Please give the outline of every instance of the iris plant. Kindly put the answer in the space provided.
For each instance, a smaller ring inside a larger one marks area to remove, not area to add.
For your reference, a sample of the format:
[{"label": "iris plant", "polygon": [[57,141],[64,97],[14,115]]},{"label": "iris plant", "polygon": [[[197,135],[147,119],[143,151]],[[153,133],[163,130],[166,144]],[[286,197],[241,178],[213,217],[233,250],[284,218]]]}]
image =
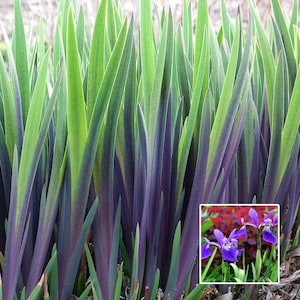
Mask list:
[{"label": "iris plant", "polygon": [[[208,0],[198,1],[197,15],[194,23],[191,1],[183,1],[183,21],[175,25],[171,11],[158,12],[153,18],[152,0],[140,0],[139,22],[125,18],[113,0],[101,0],[93,28],[86,26],[83,10],[78,8],[79,1],[63,0],[59,4],[53,41],[44,39],[42,17],[38,39],[28,39],[25,33],[20,0],[14,0],[15,22],[12,43],[0,23],[0,34],[5,37],[6,56],[0,55],[0,299],[39,299],[43,297],[52,299],[89,298],[104,300],[124,298],[123,278],[128,279],[129,299],[154,298],[161,289],[167,299],[197,299],[204,286],[198,284],[199,217],[197,212],[200,204],[245,203],[280,204],[285,214],[282,225],[282,261],[292,242],[296,248],[300,229],[299,206],[300,192],[299,134],[300,116],[300,44],[298,26],[298,1],[294,0],[292,17],[288,25],[283,15],[279,0],[271,0],[273,15],[270,29],[265,31],[253,3],[249,1],[252,18],[245,33],[240,13],[234,23],[226,12],[226,1],[222,0],[222,24],[217,33],[210,20]],[[260,255],[261,242],[257,242],[254,283],[262,274],[272,280],[277,275],[273,257],[278,248],[273,229],[277,222],[277,211],[267,214],[261,221],[251,209],[251,221],[245,222],[241,230],[230,227],[231,233],[215,228],[215,242],[207,241],[202,247],[202,255],[212,261],[218,249],[224,258],[209,279],[222,272],[224,282],[232,276],[240,252],[238,240],[245,233],[248,225],[257,228],[258,238],[271,242],[271,250]],[[94,250],[92,256],[86,242],[91,243]],[[248,279],[252,270],[244,268]],[[245,245],[243,259],[249,250]]]},{"label": "iris plant", "polygon": [[[264,214],[264,218],[260,223],[259,220],[258,214],[255,209],[251,208],[250,209],[248,215],[250,216],[251,220],[250,222],[245,222],[243,217],[242,219],[241,217],[241,221],[244,226],[248,225],[257,228],[260,232],[261,230],[263,240],[270,243],[275,244],[277,244],[277,240],[278,241],[276,236],[273,232],[273,227],[277,225],[278,221],[278,216],[279,215],[275,214],[275,210],[271,210],[268,214]],[[273,215],[273,219],[271,218]]]},{"label": "iris plant", "polygon": [[[246,222],[243,217],[239,217],[243,226],[240,229],[234,228],[229,235],[227,234],[215,225],[215,229],[213,231],[216,241],[211,241],[204,237],[205,242],[201,247],[201,259],[210,258],[201,274],[201,280],[207,282],[216,281],[229,282],[233,281],[242,282],[258,282],[265,280],[262,274],[268,277],[272,282],[276,282],[278,278],[276,259],[278,262],[277,245],[278,240],[274,232],[274,228],[278,223],[278,215],[276,209],[273,209],[268,212],[263,214],[263,218],[260,218],[258,211],[264,212],[261,208],[256,209],[252,208],[248,209],[244,212],[249,214],[250,220]],[[253,260],[246,242],[243,250],[239,244],[239,239],[247,235],[247,225],[254,227],[257,231],[257,240],[255,252],[255,260]],[[219,249],[222,256],[222,263],[215,259],[216,253]],[[262,248],[262,239],[267,242],[271,243],[272,247]],[[223,224],[227,224],[227,220],[222,213],[222,220]],[[215,266],[212,270],[211,265],[214,260],[215,260]],[[243,254],[243,258],[240,262],[238,257]],[[231,213],[235,214],[234,209],[231,208]],[[208,274],[209,269],[211,272]]]},{"label": "iris plant", "polygon": [[230,262],[237,262],[237,257],[242,254],[242,249],[238,249],[238,239],[241,237],[246,236],[246,228],[244,225],[241,229],[236,232],[236,229],[233,229],[228,238],[219,230],[217,229],[214,230],[214,234],[217,241],[217,244],[216,242],[212,242],[205,238],[206,242],[202,245],[201,250],[202,259],[208,258],[212,253],[213,252],[210,246],[216,246],[220,248],[224,260]]}]

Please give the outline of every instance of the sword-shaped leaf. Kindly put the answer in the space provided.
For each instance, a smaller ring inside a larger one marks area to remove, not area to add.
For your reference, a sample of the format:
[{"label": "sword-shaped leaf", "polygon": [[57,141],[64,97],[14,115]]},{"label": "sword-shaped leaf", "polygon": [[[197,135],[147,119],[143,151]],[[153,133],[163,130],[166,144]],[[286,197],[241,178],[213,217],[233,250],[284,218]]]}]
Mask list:
[{"label": "sword-shaped leaf", "polygon": [[261,49],[261,53],[263,60],[263,64],[264,66],[267,90],[267,96],[269,116],[271,127],[272,125],[272,119],[273,97],[273,91],[275,79],[275,67],[276,67],[270,44],[267,38],[267,36],[263,26],[254,7],[254,6],[251,0],[248,1],[250,10],[255,23],[256,29],[259,39]]},{"label": "sword-shaped leaf", "polygon": [[152,25],[152,19],[151,0],[145,0],[140,2],[140,11],[141,21],[140,28],[141,66],[143,71],[142,76],[142,80],[144,101],[146,120],[147,127],[150,128],[152,125],[152,121],[149,117],[150,107],[152,99],[151,98],[153,88],[155,73],[155,61],[154,57],[155,55],[154,50],[153,37],[154,35]]},{"label": "sword-shaped leaf", "polygon": [[78,51],[77,41],[72,10],[70,6],[68,14],[67,48],[66,57],[68,89],[68,111],[67,116],[68,134],[70,158],[71,176],[71,198],[74,199],[74,195],[79,171],[87,135],[87,126],[83,85],[81,73],[82,72],[80,59]]},{"label": "sword-shaped leaf", "polygon": [[14,48],[15,52],[15,56],[16,66],[20,88],[22,103],[22,107],[24,122],[26,122],[27,114],[29,109],[30,103],[30,94],[29,79],[28,64],[27,49],[25,33],[21,7],[20,0],[14,0],[15,24],[15,40],[14,38],[15,46]]},{"label": "sword-shaped leaf", "polygon": [[276,23],[280,31],[285,47],[285,51],[287,59],[288,66],[291,86],[291,88],[293,87],[297,72],[297,67],[294,56],[294,50],[292,44],[291,37],[288,30],[282,10],[282,9],[278,0],[272,0],[272,4],[273,12],[275,17]]}]

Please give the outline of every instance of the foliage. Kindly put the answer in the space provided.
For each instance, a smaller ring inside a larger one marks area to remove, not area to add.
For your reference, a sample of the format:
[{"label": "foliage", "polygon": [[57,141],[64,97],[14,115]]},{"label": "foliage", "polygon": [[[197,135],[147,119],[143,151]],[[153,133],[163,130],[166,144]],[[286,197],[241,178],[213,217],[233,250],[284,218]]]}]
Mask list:
[{"label": "foliage", "polygon": [[[201,242],[201,269],[200,281],[203,282],[268,282],[279,282],[278,271],[279,262],[278,243],[279,237],[277,227],[279,226],[278,221],[278,207],[262,206],[238,206],[213,206],[209,207],[201,206],[201,237],[204,241]],[[213,226],[204,232],[202,228],[202,220],[207,218],[213,222]],[[220,251],[213,253],[215,246]],[[212,257],[209,261],[207,257]],[[202,213],[205,209],[205,214]]]},{"label": "foliage", "polygon": [[234,22],[229,18],[222,0],[222,26],[216,34],[210,22],[207,0],[199,1],[194,35],[191,3],[184,1],[184,16],[181,24],[175,27],[171,13],[165,9],[153,17],[150,0],[140,1],[140,30],[136,33],[134,20],[125,19],[113,0],[101,0],[92,34],[86,29],[84,15],[73,0],[60,1],[54,40],[45,42],[42,28],[36,40],[28,40],[25,35],[20,0],[15,0],[15,27],[13,37],[9,40],[2,25],[6,45],[4,53],[0,55],[0,187],[1,191],[0,212],[0,299],[35,299],[39,298],[66,299],[73,293],[83,300],[90,294],[96,299],[119,299],[121,294],[129,299],[155,298],[159,290],[171,299],[200,297],[205,286],[197,285],[199,274],[198,261],[199,235],[198,204],[259,203],[281,204],[281,261],[294,238],[298,242],[299,228],[300,167],[299,163],[300,83],[299,61],[300,55],[300,40],[297,26],[299,1],[295,0],[290,20],[285,17],[277,0],[272,0],[274,18],[265,31],[251,0],[249,6],[252,17],[247,30],[243,29],[239,12]]}]

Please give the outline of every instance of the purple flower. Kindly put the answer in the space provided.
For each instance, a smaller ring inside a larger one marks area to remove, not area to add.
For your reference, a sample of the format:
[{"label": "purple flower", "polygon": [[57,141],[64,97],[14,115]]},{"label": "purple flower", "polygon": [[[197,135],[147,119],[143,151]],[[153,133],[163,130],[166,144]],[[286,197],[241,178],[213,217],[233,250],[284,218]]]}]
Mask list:
[{"label": "purple flower", "polygon": [[243,225],[247,225],[260,229],[262,228],[262,236],[264,241],[274,244],[277,244],[278,241],[276,235],[273,234],[273,228],[278,222],[278,214],[274,215],[273,220],[271,218],[272,216],[275,212],[275,210],[271,210],[268,214],[264,214],[264,218],[262,222],[259,222],[258,213],[252,208],[249,209],[248,215],[250,216],[251,220],[250,222],[245,222],[243,217],[242,219],[241,217],[241,221]]},{"label": "purple flower", "polygon": [[224,235],[220,230],[216,229],[214,230],[214,234],[216,238],[217,242],[212,242],[205,238],[205,242],[201,247],[201,258],[204,259],[208,257],[212,254],[212,250],[209,246],[216,246],[221,249],[221,252],[223,257],[225,261],[234,262],[236,262],[239,255],[241,255],[242,251],[241,249],[238,249],[238,241],[237,239],[241,237],[246,235],[246,229],[244,225],[237,233],[235,228],[230,234],[228,238],[224,236]]}]

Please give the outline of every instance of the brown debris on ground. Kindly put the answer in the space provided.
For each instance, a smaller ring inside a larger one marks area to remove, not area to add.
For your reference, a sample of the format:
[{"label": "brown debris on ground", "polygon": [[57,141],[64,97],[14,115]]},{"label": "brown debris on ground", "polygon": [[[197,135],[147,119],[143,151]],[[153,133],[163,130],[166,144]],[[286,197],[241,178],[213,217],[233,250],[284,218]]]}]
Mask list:
[{"label": "brown debris on ground", "polygon": [[230,290],[228,292],[218,296],[218,292],[216,288],[212,286],[204,290],[202,300],[300,300],[300,246],[292,251],[287,253],[285,261],[281,264],[280,269],[280,283],[278,284],[262,285],[258,290],[257,295],[253,295],[251,299],[246,299],[243,297],[245,292],[244,290],[245,286],[241,286],[241,288],[234,292]]},{"label": "brown debris on ground", "polygon": [[276,285],[264,286],[263,290],[265,298],[258,298],[260,299],[275,300],[279,299],[288,300],[300,300],[300,246],[294,250],[286,254],[286,258],[280,268],[280,284]]},{"label": "brown debris on ground", "polygon": [[[39,30],[40,19],[42,16],[45,26],[45,34],[46,40],[51,40],[55,29],[55,23],[57,16],[57,11],[59,0],[21,0],[21,4],[23,13],[25,29],[27,36],[33,29],[33,34],[37,34]],[[13,0],[0,0],[0,21],[4,23],[8,36],[12,35],[14,23]],[[88,29],[92,27],[100,0],[77,0],[78,7],[82,7],[86,17],[86,25]],[[226,0],[226,4],[230,17],[235,18],[238,8],[242,11],[242,21],[247,24],[249,15],[247,1],[241,0]],[[173,13],[175,21],[180,21],[182,13],[182,6],[183,0],[153,0],[153,6],[161,10],[163,6],[170,7]],[[221,22],[220,5],[222,0],[208,0],[210,19],[217,30],[220,26]],[[138,21],[139,4],[139,0],[114,0],[123,10],[125,14],[130,15],[134,14]],[[266,23],[270,16],[271,7],[270,0],[254,0],[263,23]],[[287,15],[291,12],[292,1],[280,1]],[[193,11],[193,19],[195,20],[196,16],[197,0],[190,0]],[[0,30],[0,41],[3,41],[3,34]]]}]

